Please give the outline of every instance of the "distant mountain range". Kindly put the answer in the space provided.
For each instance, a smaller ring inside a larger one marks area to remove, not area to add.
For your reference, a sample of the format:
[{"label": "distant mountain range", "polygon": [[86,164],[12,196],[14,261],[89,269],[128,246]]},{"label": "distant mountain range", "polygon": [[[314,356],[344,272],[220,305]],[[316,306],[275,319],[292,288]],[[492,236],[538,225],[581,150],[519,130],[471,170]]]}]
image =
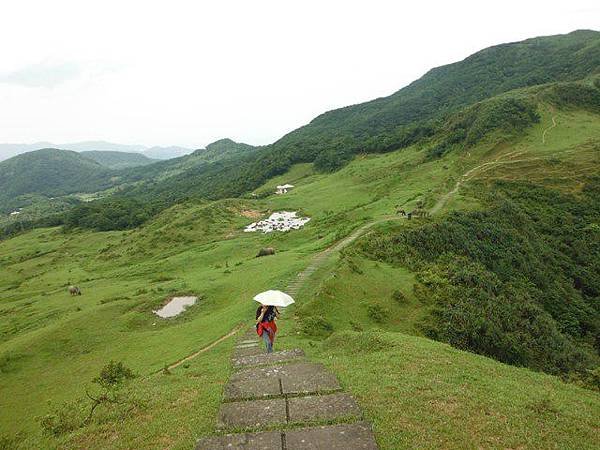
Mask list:
[{"label": "distant mountain range", "polygon": [[97,151],[108,152],[117,152],[140,153],[151,159],[170,159],[183,156],[195,151],[192,149],[176,146],[161,147],[161,146],[148,147],[140,145],[135,145],[119,144],[102,141],[87,141],[62,144],[58,144],[42,141],[30,144],[12,144],[10,143],[0,144],[0,161],[28,152],[48,148],[54,148],[79,152]]},{"label": "distant mountain range", "polygon": [[[190,177],[196,176],[206,166],[218,162],[223,163],[238,157],[251,154],[257,147],[227,139],[222,139],[189,154],[165,160],[147,158],[146,153],[102,150],[87,151],[82,143],[75,146],[81,151],[47,148],[24,152],[0,162],[0,211],[5,212],[31,205],[41,197],[48,198],[59,197],[75,193],[90,193],[116,187],[134,189],[134,184],[142,192],[159,181],[171,180],[174,185],[184,182]],[[155,147],[148,150],[160,154],[161,150],[177,152],[178,147],[161,148]]]}]

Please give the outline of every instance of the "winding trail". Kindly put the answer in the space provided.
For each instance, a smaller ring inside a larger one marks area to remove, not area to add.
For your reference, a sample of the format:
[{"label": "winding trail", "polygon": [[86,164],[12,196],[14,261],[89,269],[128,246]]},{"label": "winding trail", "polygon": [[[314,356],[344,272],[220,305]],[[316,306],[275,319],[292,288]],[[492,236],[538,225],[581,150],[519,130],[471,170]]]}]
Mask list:
[{"label": "winding trail", "polygon": [[[195,358],[201,354],[211,349],[217,345],[221,342],[231,337],[237,333],[244,325],[243,323],[237,325],[230,331],[225,335],[220,337],[201,349],[167,366],[167,370],[171,370],[185,363],[186,362]],[[163,369],[157,372],[157,373],[162,371]]]},{"label": "winding trail", "polygon": [[309,264],[302,272],[298,273],[297,277],[289,283],[285,291],[292,296],[297,295],[299,291],[308,278],[324,264],[329,256],[334,253],[341,250],[353,242],[371,228],[376,225],[387,221],[404,219],[402,217],[396,216],[384,216],[384,217],[365,224],[353,231],[351,234],[334,244],[314,256]]},{"label": "winding trail", "polygon": [[551,119],[552,119],[552,125],[548,127],[545,129],[544,130],[542,134],[542,144],[545,144],[546,142],[546,138],[547,132],[556,127],[557,125],[554,114]]}]

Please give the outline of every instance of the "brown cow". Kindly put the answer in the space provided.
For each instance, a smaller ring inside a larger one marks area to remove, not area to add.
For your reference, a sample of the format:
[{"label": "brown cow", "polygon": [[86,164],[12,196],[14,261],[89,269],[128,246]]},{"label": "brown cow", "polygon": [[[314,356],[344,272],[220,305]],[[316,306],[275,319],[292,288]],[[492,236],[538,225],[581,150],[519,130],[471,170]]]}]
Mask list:
[{"label": "brown cow", "polygon": [[259,252],[256,256],[257,257],[267,256],[271,255],[275,255],[275,249],[271,247],[266,247],[268,248],[261,248]]},{"label": "brown cow", "polygon": [[69,292],[71,296],[80,295],[82,295],[81,292],[80,288],[77,286],[71,285],[70,287],[69,285],[68,292]]}]

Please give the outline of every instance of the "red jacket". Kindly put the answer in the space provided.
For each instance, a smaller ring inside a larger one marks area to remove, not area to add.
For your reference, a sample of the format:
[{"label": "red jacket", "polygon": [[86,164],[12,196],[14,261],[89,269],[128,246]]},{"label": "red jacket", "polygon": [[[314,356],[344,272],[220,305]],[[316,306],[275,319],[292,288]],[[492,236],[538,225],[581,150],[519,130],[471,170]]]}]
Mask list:
[{"label": "red jacket", "polygon": [[257,335],[262,336],[264,331],[266,330],[269,334],[269,339],[270,337],[271,343],[274,339],[275,334],[277,331],[277,327],[275,321],[270,321],[272,322],[260,322],[257,327]]}]

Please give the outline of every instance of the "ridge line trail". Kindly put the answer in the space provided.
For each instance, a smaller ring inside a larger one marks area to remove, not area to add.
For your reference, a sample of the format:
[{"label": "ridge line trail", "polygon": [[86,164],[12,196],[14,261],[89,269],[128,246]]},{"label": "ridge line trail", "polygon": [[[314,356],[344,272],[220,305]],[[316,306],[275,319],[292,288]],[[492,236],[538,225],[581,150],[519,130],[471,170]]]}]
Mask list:
[{"label": "ridge line trail", "polygon": [[[485,168],[484,172],[492,168],[497,165],[508,164],[533,160],[544,159],[544,157],[535,157],[515,160],[514,157],[522,155],[525,151],[513,151],[499,156],[492,161],[488,161],[470,169],[462,175],[456,183],[453,189],[442,196],[430,210],[430,214],[432,215],[436,214],[459,189],[462,184],[470,179],[474,172]],[[549,107],[552,117],[551,115],[552,125],[543,130],[542,137],[542,144],[546,144],[546,133],[557,126],[556,117],[554,113],[554,108]],[[509,158],[509,160],[505,160],[505,158]]]},{"label": "ridge line trail", "polygon": [[552,125],[551,125],[545,129],[544,130],[542,134],[542,144],[546,144],[546,138],[547,132],[556,127],[557,125],[555,112],[553,107],[549,105],[548,106],[548,110],[549,108],[551,115]]},{"label": "ridge line trail", "polygon": [[353,242],[367,230],[377,224],[380,223],[392,220],[400,220],[403,218],[396,216],[385,216],[383,217],[365,224],[356,229],[349,235],[313,256],[310,262],[287,286],[286,291],[291,295],[296,295],[306,280],[308,278],[323,265],[326,260],[331,254],[344,248]]}]

